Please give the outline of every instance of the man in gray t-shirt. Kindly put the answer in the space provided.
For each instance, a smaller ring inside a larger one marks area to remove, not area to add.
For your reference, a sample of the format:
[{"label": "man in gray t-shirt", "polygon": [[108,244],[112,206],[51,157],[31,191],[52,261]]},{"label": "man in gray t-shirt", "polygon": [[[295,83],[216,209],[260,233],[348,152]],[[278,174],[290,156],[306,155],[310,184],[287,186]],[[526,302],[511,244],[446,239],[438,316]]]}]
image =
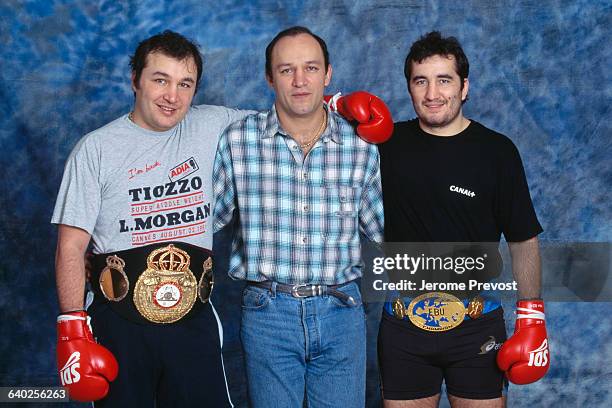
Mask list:
[{"label": "man in gray t-shirt", "polygon": [[[226,126],[248,113],[215,106],[190,106],[202,73],[202,61],[196,46],[181,35],[167,31],[140,43],[131,61],[135,106],[133,111],[90,133],[80,140],[68,159],[52,219],[59,228],[56,264],[57,288],[61,313],[58,319],[58,340],[57,355],[61,381],[75,401],[97,401],[95,406],[202,406],[231,406],[221,357],[222,329],[214,308],[208,300],[211,268],[213,193],[211,175],[218,138]],[[91,285],[96,296],[86,312],[84,306],[84,254],[91,238],[95,254]],[[89,315],[98,343],[94,341],[89,324]]]}]

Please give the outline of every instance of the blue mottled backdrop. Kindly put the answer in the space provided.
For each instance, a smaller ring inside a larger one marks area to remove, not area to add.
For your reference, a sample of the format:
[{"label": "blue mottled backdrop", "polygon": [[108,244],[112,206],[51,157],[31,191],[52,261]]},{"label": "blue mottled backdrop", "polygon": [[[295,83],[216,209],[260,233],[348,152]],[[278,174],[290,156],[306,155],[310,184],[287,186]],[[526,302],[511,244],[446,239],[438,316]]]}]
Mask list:
[{"label": "blue mottled backdrop", "polygon": [[[329,91],[366,89],[386,99],[396,119],[404,120],[414,116],[401,69],[410,44],[422,34],[434,29],[459,37],[472,64],[470,98],[465,107],[466,115],[510,136],[521,150],[535,205],[545,231],[540,238],[550,242],[611,242],[611,106],[612,98],[611,1],[602,0],[440,1],[358,0],[225,2],[221,1],[27,1],[3,0],[0,6],[0,59],[1,63],[0,110],[0,169],[0,385],[56,385],[54,354],[56,304],[53,264],[56,230],[49,222],[65,159],[79,137],[130,110],[133,97],[129,84],[128,56],[141,39],[165,29],[176,30],[200,42],[205,57],[204,84],[195,102],[258,109],[270,108],[273,96],[264,81],[264,48],[276,32],[294,24],[306,25],[328,41],[335,74]],[[548,302],[547,311],[553,365],[547,377],[534,385],[510,387],[510,407],[612,407],[612,304],[604,302]],[[238,331],[239,286],[220,274],[216,297],[226,329],[225,354],[234,398],[238,406],[247,406]],[[379,406],[374,347],[369,348],[368,406]],[[375,344],[379,305],[370,305],[369,345]],[[510,329],[514,323],[509,307],[506,316]],[[221,238],[218,251],[228,250]]]}]

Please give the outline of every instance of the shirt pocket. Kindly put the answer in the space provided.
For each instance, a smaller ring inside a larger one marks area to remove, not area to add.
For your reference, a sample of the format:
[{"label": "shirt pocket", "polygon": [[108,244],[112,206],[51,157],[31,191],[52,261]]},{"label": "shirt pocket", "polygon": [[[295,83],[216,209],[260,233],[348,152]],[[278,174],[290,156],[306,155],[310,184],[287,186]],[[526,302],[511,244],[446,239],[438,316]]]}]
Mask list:
[{"label": "shirt pocket", "polygon": [[359,204],[361,193],[361,187],[337,184],[323,186],[324,197],[322,202],[321,233],[323,240],[330,243],[348,243],[355,239],[359,240],[358,231],[358,216]]}]

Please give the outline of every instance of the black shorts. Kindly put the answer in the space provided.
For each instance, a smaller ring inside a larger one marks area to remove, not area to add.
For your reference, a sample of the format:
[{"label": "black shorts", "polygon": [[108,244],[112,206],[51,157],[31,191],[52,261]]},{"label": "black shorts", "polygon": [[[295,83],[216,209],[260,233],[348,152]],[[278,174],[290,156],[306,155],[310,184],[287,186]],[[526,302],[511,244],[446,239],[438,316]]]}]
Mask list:
[{"label": "black shorts", "polygon": [[445,332],[428,332],[417,327],[408,320],[399,320],[383,311],[378,338],[378,352],[383,398],[390,400],[411,400],[433,396],[439,393],[444,378],[448,394],[461,398],[476,399],[491,399],[501,397],[503,388],[507,386],[503,372],[498,369],[496,362],[497,351],[506,339],[506,333],[502,307],[500,307],[475,320],[466,320],[460,326]]}]

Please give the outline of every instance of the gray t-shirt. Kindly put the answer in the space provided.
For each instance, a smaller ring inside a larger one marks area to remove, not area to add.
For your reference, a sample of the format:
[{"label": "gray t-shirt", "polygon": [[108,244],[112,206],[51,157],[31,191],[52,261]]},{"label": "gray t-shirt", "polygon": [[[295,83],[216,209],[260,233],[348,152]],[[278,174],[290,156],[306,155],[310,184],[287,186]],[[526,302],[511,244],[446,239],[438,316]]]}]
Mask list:
[{"label": "gray t-shirt", "polygon": [[107,253],[167,241],[181,241],[212,250],[213,218],[213,203],[212,172],[218,139],[228,125],[252,112],[235,110],[219,106],[201,105],[191,108],[184,119],[173,128],[164,132],[150,131],[137,126],[125,115],[83,137],[74,148],[67,161],[51,222],[81,228],[92,235],[95,253]]}]

